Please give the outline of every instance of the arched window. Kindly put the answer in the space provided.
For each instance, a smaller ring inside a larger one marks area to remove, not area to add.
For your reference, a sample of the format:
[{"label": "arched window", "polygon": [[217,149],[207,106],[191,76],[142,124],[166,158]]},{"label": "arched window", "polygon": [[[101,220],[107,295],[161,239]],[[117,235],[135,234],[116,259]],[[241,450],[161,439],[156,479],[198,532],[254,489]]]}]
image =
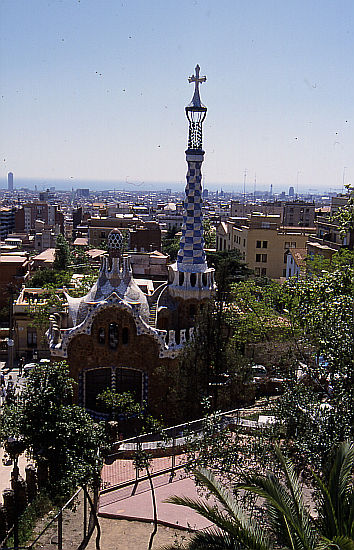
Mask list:
[{"label": "arched window", "polygon": [[184,272],[179,272],[179,286],[182,286],[184,282]]},{"label": "arched window", "polygon": [[102,326],[98,331],[98,343],[101,344],[105,344],[105,330]]},{"label": "arched window", "polygon": [[127,345],[129,341],[129,329],[126,327],[125,326],[122,330],[122,343],[123,345]]},{"label": "arched window", "polygon": [[190,283],[192,287],[195,287],[197,278],[196,279],[196,275],[195,273],[191,273],[190,276]]},{"label": "arched window", "polygon": [[207,275],[208,274],[204,273],[202,275],[202,283],[205,288],[207,285]]},{"label": "arched window", "polygon": [[111,323],[109,326],[109,347],[112,349],[117,349],[118,345],[118,327],[116,323]]}]

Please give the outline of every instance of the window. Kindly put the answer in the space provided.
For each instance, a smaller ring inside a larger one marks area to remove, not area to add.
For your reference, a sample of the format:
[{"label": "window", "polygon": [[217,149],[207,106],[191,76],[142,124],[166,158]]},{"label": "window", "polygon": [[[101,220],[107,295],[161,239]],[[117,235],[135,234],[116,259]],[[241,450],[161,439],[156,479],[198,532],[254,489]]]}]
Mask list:
[{"label": "window", "polygon": [[105,344],[105,329],[102,327],[100,327],[98,333],[98,343],[101,344]]},{"label": "window", "polygon": [[286,269],[283,269],[283,277],[286,277]]},{"label": "window", "polygon": [[267,262],[267,254],[262,254],[262,262],[265,263]]},{"label": "window", "polygon": [[112,349],[117,349],[118,345],[118,327],[116,323],[111,323],[109,326],[109,347]]},{"label": "window", "polygon": [[262,246],[263,248],[267,248],[268,246],[268,241],[263,241]]},{"label": "window", "polygon": [[37,333],[36,329],[32,327],[28,327],[27,330],[27,346],[30,347],[36,347],[37,345]]},{"label": "window", "polygon": [[243,245],[245,248],[246,244],[246,239],[243,239]]},{"label": "window", "polygon": [[255,274],[256,276],[260,276],[260,269],[261,268],[257,267],[255,269]]},{"label": "window", "polygon": [[126,327],[125,326],[122,330],[122,343],[123,345],[127,345],[129,341],[129,329]]},{"label": "window", "polygon": [[256,254],[256,262],[261,262],[261,256],[263,255],[260,254]]},{"label": "window", "polygon": [[256,242],[256,248],[261,248],[261,242],[262,241],[258,240]]},{"label": "window", "polygon": [[192,287],[195,287],[196,283],[196,275],[195,273],[191,273],[190,276],[190,283]]},{"label": "window", "polygon": [[179,286],[182,286],[184,282],[184,272],[179,272]]},{"label": "window", "polygon": [[266,268],[263,268],[262,266],[261,270],[261,274],[262,276],[266,276]]},{"label": "window", "polygon": [[103,231],[101,231],[101,238],[106,238],[106,233]]},{"label": "window", "polygon": [[286,252],[284,255],[284,263],[287,263],[287,258],[288,254]]}]

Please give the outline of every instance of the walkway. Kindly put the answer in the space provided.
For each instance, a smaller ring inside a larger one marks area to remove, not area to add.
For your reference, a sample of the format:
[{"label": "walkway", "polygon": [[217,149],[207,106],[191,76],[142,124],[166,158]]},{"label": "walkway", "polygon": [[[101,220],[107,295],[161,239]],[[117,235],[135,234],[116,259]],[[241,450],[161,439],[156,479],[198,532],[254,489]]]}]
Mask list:
[{"label": "walkway", "polygon": [[[185,496],[192,498],[198,498],[199,496],[193,479],[185,474],[184,470],[178,470],[172,482],[170,482],[170,474],[166,474],[153,478],[158,515],[158,520],[160,524],[176,528],[189,529],[193,530],[206,528],[211,524],[208,521],[188,508],[167,503],[164,501],[172,495]],[[153,520],[153,514],[152,499],[149,481],[145,480],[132,485],[106,493],[101,495],[99,506],[99,516],[109,518],[121,518],[149,522]]]}]

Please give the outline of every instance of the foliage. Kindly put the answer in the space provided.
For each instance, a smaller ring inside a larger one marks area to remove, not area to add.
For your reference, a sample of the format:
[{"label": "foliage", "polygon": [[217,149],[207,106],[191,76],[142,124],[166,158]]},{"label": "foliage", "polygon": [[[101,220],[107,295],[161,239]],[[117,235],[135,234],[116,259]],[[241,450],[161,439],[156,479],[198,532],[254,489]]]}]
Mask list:
[{"label": "foliage", "polygon": [[72,273],[71,271],[58,271],[53,269],[49,269],[45,268],[47,269],[38,270],[34,272],[31,276],[31,286],[34,288],[42,288],[46,287],[61,288],[70,284]]},{"label": "foliage", "polygon": [[180,242],[180,237],[177,233],[177,229],[175,226],[168,230],[166,234],[162,240],[162,252],[170,256],[171,263],[177,259],[177,255],[179,250]]},{"label": "foliage", "polygon": [[[32,536],[35,523],[52,509],[53,503],[46,492],[40,492],[26,508],[19,518],[19,541],[20,545],[24,545]],[[11,538],[8,543],[10,547],[13,545],[13,541]]]},{"label": "foliage", "polygon": [[30,372],[26,385],[14,404],[5,407],[1,420],[1,435],[2,441],[6,441],[9,436],[21,437],[27,451],[37,463],[45,461],[48,465],[49,472],[48,491],[53,497],[60,495],[65,496],[70,494],[80,484],[85,484],[94,478],[99,472],[100,462],[98,456],[98,450],[104,443],[103,429],[99,425],[95,424],[89,415],[81,407],[70,404],[73,396],[73,380],[69,377],[67,365],[63,362],[44,366],[39,365]]},{"label": "foliage", "polygon": [[322,272],[320,276],[314,276],[305,280],[290,280],[284,288],[283,296],[285,309],[294,334],[296,336],[297,350],[301,360],[301,377],[295,372],[288,378],[288,387],[276,408],[275,413],[281,421],[281,429],[287,440],[291,443],[294,456],[303,463],[310,461],[319,466],[327,461],[330,448],[336,443],[354,435],[354,307],[354,267],[344,266],[332,272]]},{"label": "foliage", "polygon": [[[133,395],[129,392],[125,392],[119,393],[108,389],[97,396],[98,400],[103,402],[114,414],[115,417],[122,413],[125,418],[135,417],[137,421],[136,428],[136,435],[144,434],[152,432],[155,434],[160,433],[161,438],[163,438],[162,423],[147,414],[145,403],[143,406],[135,402]],[[149,540],[148,550],[152,549],[154,538],[157,532],[158,526],[157,506],[156,501],[155,490],[152,479],[150,468],[150,464],[152,456],[145,450],[141,447],[141,439],[137,436],[135,454],[133,462],[134,467],[139,471],[145,470],[149,481],[152,500],[153,512],[153,519],[154,527]]]},{"label": "foliage", "polygon": [[318,519],[312,517],[306,504],[302,483],[296,473],[293,464],[276,448],[276,452],[281,468],[281,477],[276,476],[273,472],[263,475],[244,475],[242,483],[237,486],[237,496],[244,491],[255,495],[260,498],[261,513],[259,517],[250,515],[238,502],[236,498],[224,489],[223,484],[207,470],[202,469],[195,472],[196,477],[208,490],[217,502],[216,506],[204,501],[183,497],[171,497],[166,502],[189,507],[213,523],[213,527],[195,534],[188,546],[188,550],[201,549],[268,550],[279,548],[294,550],[312,550],[328,548],[336,548],[340,550],[348,550],[353,548],[354,540],[354,489],[353,484],[354,444],[346,442],[340,445],[328,471],[314,475],[314,483],[317,487],[319,495],[317,506]]},{"label": "foliage", "polygon": [[250,377],[249,361],[241,353],[237,353],[232,342],[232,328],[229,321],[229,313],[224,301],[211,300],[202,307],[196,317],[194,332],[194,336],[185,347],[180,358],[178,389],[180,403],[178,407],[184,419],[201,417],[203,399],[210,396],[212,408],[215,412],[220,406],[224,409],[234,407],[248,399],[243,383]]},{"label": "foliage", "polygon": [[206,249],[214,249],[216,246],[216,232],[215,227],[213,227],[209,219],[205,217],[203,219],[203,231],[204,245]]},{"label": "foliage", "polygon": [[228,300],[231,284],[244,280],[249,276],[251,272],[241,258],[240,252],[237,250],[226,250],[224,251],[208,251],[207,256],[208,266],[215,268],[215,279],[217,286],[217,300]]},{"label": "foliage", "polygon": [[333,220],[339,225],[341,237],[344,238],[348,232],[354,232],[354,189],[349,183],[344,187],[346,187],[348,195],[348,201],[344,207],[339,208],[333,217]]},{"label": "foliage", "polygon": [[71,260],[71,257],[69,245],[65,238],[62,234],[58,234],[56,244],[55,253],[55,257],[53,265],[53,268],[57,270],[65,270],[68,266]]}]

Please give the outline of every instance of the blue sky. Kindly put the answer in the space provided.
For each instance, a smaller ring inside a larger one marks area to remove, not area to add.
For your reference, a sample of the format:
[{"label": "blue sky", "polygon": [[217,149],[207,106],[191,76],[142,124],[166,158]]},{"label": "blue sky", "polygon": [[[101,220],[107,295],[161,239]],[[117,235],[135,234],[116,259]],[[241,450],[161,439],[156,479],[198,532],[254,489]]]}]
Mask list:
[{"label": "blue sky", "polygon": [[248,189],[253,190],[255,175],[258,189],[286,189],[291,185],[304,189],[341,189],[343,180],[354,183],[354,105],[353,100],[354,2],[350,0],[269,0],[0,0],[0,147],[1,161],[0,184],[12,170],[16,178],[60,179],[73,185],[80,180],[124,181],[150,189],[148,182],[177,183],[183,188],[186,169],[184,154],[187,138],[187,123],[183,109],[192,97],[193,87],[187,79],[198,62],[208,81],[201,86],[202,101],[209,107],[204,130],[205,161],[203,166],[204,182],[207,187],[238,188],[246,168]]}]

